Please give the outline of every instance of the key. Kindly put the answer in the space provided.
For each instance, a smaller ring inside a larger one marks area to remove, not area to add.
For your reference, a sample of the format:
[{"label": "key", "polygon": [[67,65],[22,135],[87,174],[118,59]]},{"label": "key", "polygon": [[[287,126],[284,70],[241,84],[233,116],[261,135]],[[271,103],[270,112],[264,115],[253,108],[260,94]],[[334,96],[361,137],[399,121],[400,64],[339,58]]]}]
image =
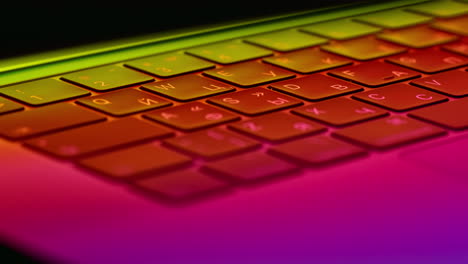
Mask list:
[{"label": "key", "polygon": [[150,112],[144,115],[145,118],[163,123],[172,127],[186,131],[190,131],[217,125],[239,119],[240,117],[230,112],[199,102],[192,102],[189,103]]},{"label": "key", "polygon": [[367,146],[381,149],[388,148],[428,138],[442,135],[446,133],[444,129],[416,120],[401,116],[391,116],[384,118],[370,121],[344,128],[333,133],[335,136],[366,145]]},{"label": "key", "polygon": [[308,34],[294,30],[282,30],[258,35],[251,37],[245,39],[246,42],[264,47],[273,50],[285,52],[327,43],[327,39],[320,37]]},{"label": "key", "polygon": [[126,89],[122,90],[111,92],[100,95],[89,97],[82,99],[76,101],[78,103],[97,110],[114,116],[123,116],[166,106],[173,104],[172,103],[160,97],[147,93],[133,89]]},{"label": "key", "polygon": [[349,57],[358,60],[369,60],[392,55],[404,52],[406,48],[387,42],[377,39],[372,36],[368,37],[365,37],[336,42],[334,43],[323,45],[321,47],[323,50],[347,57]]},{"label": "key", "polygon": [[343,126],[387,115],[389,113],[382,109],[360,102],[346,98],[335,98],[332,99],[297,108],[292,111],[293,113],[320,121],[330,125],[339,126]]},{"label": "key", "polygon": [[161,77],[171,77],[182,74],[198,71],[204,70],[215,66],[214,64],[192,56],[185,54],[177,52],[173,52],[169,53],[163,54],[158,55],[135,60],[125,63],[125,66],[129,67],[154,75]]},{"label": "key", "polygon": [[308,165],[319,166],[327,165],[333,162],[340,161],[365,155],[366,151],[360,147],[355,146],[345,142],[323,135],[319,135],[317,136],[309,137],[284,143],[271,147],[267,152],[279,157],[290,160],[296,163]]},{"label": "key", "polygon": [[70,84],[53,79],[40,79],[42,80],[33,81],[0,88],[0,93],[6,96],[20,101],[29,105],[38,106],[79,97],[85,96],[90,94],[90,92]]},{"label": "key", "polygon": [[188,101],[206,97],[235,90],[235,88],[229,85],[213,80],[196,75],[183,75],[180,76],[147,84],[141,86],[142,89],[162,95],[178,101]]},{"label": "key", "polygon": [[414,48],[423,48],[430,47],[435,45],[447,43],[458,39],[458,36],[448,33],[441,31],[436,30],[429,27],[425,25],[420,25],[412,27],[397,30],[384,32],[376,35],[380,39],[392,42],[402,45]]},{"label": "key", "polygon": [[64,75],[60,79],[98,91],[105,91],[125,87],[153,81],[152,77],[136,71],[114,65],[104,66],[80,71]]},{"label": "key", "polygon": [[465,37],[459,41],[447,44],[442,46],[443,49],[453,52],[463,55],[468,56],[468,37]]},{"label": "key", "polygon": [[458,130],[464,129],[468,128],[468,115],[464,114],[468,112],[468,98],[462,98],[464,99],[459,99],[420,109],[410,112],[408,115],[422,120],[431,122],[451,129]]},{"label": "key", "polygon": [[387,10],[359,16],[356,18],[354,20],[370,24],[377,26],[391,29],[395,29],[400,28],[426,23],[432,20],[432,18],[427,16],[421,15],[416,13],[408,12],[402,9],[390,9],[392,10]]},{"label": "key", "polygon": [[0,115],[9,113],[22,110],[25,108],[22,105],[7,99],[2,97],[0,97]]},{"label": "key", "polygon": [[52,132],[106,120],[104,116],[83,108],[67,103],[59,103],[24,111],[18,112],[0,116],[0,135],[13,140],[26,138]]},{"label": "key", "polygon": [[310,25],[305,27],[301,28],[304,32],[320,35],[329,38],[339,40],[349,39],[375,33],[380,31],[381,29],[377,27],[366,24],[361,23],[348,19],[341,19],[339,20],[333,20]]},{"label": "key", "polygon": [[198,197],[229,190],[231,185],[225,181],[224,181],[201,172],[193,170],[180,170],[182,171],[171,172],[161,175],[139,179],[133,182],[133,186],[151,195],[155,195],[174,201],[184,201],[193,199]]},{"label": "key", "polygon": [[393,57],[387,58],[386,61],[390,62],[413,69],[419,71],[426,73],[433,73],[468,65],[468,58],[451,53],[439,50],[427,49],[422,50],[417,50],[413,52],[402,55],[398,55]]},{"label": "key", "polygon": [[187,153],[208,159],[217,158],[250,150],[251,150],[260,146],[258,142],[249,138],[230,131],[224,130],[217,128],[211,128],[213,129],[203,130],[177,137],[164,140],[164,143],[172,147]]},{"label": "key", "polygon": [[265,113],[282,109],[302,104],[302,102],[292,97],[259,87],[241,91],[235,92],[229,94],[213,97],[207,100],[210,103],[215,104],[246,115],[255,115]]},{"label": "key", "polygon": [[229,64],[258,58],[268,56],[273,54],[272,51],[246,43],[235,41],[226,41],[202,46],[198,47],[192,48],[186,51],[189,54],[209,60],[217,63],[224,64]]},{"label": "key", "polygon": [[319,74],[313,74],[308,76],[275,83],[269,86],[272,89],[299,97],[306,100],[315,101],[321,100],[351,93],[362,90],[361,86],[335,78]]},{"label": "key", "polygon": [[157,145],[153,142],[122,149],[107,153],[93,156],[79,160],[78,165],[118,180],[128,180],[135,179],[140,176],[148,175],[156,173],[160,173],[183,168],[191,164],[191,158],[168,149]]},{"label": "key", "polygon": [[446,19],[442,20],[442,19],[438,20],[431,24],[431,28],[432,27],[439,30],[446,31],[452,33],[461,35],[468,36],[468,16],[464,15],[466,16],[457,17],[449,19]]},{"label": "key", "polygon": [[263,180],[270,179],[274,177],[285,175],[298,171],[299,168],[295,165],[264,153],[258,152],[255,152],[223,159],[209,162],[204,165],[203,169],[212,173],[215,173],[225,177],[233,181],[244,182]]},{"label": "key", "polygon": [[466,4],[459,2],[447,0],[441,1],[433,1],[425,3],[409,6],[408,10],[428,15],[433,16],[446,18],[453,17],[468,13],[468,4]]},{"label": "key", "polygon": [[170,130],[158,125],[149,123],[135,118],[124,118],[108,122],[103,122],[60,132],[47,135],[29,140],[24,143],[28,146],[37,149],[58,157],[65,158],[75,158],[93,153],[120,147],[127,146],[131,144],[139,143],[153,139],[167,137],[174,133]]},{"label": "key", "polygon": [[228,127],[234,130],[245,133],[254,137],[273,142],[289,140],[299,137],[325,131],[327,128],[319,124],[297,116],[282,112],[276,112],[278,113],[273,113],[246,120],[241,121],[228,125]]},{"label": "key", "polygon": [[253,61],[255,62],[247,62],[226,66],[221,68],[204,71],[204,74],[214,78],[218,79],[243,87],[250,87],[294,77],[295,74],[280,68],[275,67],[264,63],[260,63]]},{"label": "key", "polygon": [[377,87],[383,85],[389,84],[414,78],[418,77],[421,75],[414,71],[407,69],[394,65],[377,61],[370,62],[366,62],[358,65],[343,67],[343,68],[331,70],[329,73],[331,75],[349,80],[371,87]]},{"label": "key", "polygon": [[449,71],[436,74],[414,80],[410,83],[418,86],[432,90],[448,95],[456,97],[460,97],[468,95],[468,73],[463,71]]},{"label": "key", "polygon": [[370,103],[371,103],[396,111],[404,111],[423,106],[442,102],[448,100],[445,96],[422,89],[406,84],[395,84],[387,86],[374,90],[358,93],[353,95],[354,98]]},{"label": "key", "polygon": [[294,71],[306,74],[347,65],[352,64],[352,61],[346,58],[325,52],[324,52],[319,49],[311,48],[313,49],[304,49],[291,52],[276,56],[267,57],[262,60],[267,63],[268,63]]}]

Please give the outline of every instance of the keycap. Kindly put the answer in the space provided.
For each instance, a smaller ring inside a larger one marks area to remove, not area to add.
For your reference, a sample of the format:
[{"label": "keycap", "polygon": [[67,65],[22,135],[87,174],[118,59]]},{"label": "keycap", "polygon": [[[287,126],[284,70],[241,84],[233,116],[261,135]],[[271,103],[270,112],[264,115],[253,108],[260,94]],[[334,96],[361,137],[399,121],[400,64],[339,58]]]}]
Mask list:
[{"label": "keycap", "polygon": [[61,77],[61,79],[76,84],[98,91],[105,91],[125,87],[139,84],[152,81],[154,79],[150,76],[127,68],[112,65],[88,69],[77,72],[66,74]]},{"label": "keycap", "polygon": [[153,142],[152,142],[110,152],[85,158],[78,161],[78,165],[115,179],[124,180],[130,180],[135,179],[140,176],[149,175],[183,168],[191,164],[192,159],[184,155],[160,146]]},{"label": "keycap", "polygon": [[197,131],[189,134],[164,140],[164,143],[172,147],[189,154],[202,157],[208,159],[217,158],[242,152],[254,149],[260,146],[258,142],[245,136],[232,132],[218,128],[212,128],[210,129]]},{"label": "keycap", "polygon": [[240,155],[220,160],[208,162],[204,165],[203,169],[212,173],[215,173],[225,177],[233,181],[242,182],[256,181],[270,179],[274,177],[285,175],[298,171],[298,166],[267,154],[259,152],[254,152],[243,155]]},{"label": "keycap", "polygon": [[57,103],[25,111],[17,112],[0,116],[0,135],[13,140],[36,136],[46,133],[53,132],[61,130],[106,120],[105,117],[90,110],[67,103]]},{"label": "keycap", "polygon": [[229,128],[263,140],[274,142],[289,140],[299,137],[325,131],[326,127],[317,123],[297,116],[282,112],[273,113],[264,115],[250,119],[237,122],[228,125]]},{"label": "keycap", "polygon": [[315,101],[352,93],[363,89],[363,87],[346,81],[320,74],[313,74],[305,77],[298,78],[275,83],[270,85],[272,89],[296,96],[306,100]]},{"label": "keycap", "polygon": [[377,61],[370,62],[366,62],[358,65],[348,66],[333,70],[329,71],[329,74],[338,77],[353,81],[370,87],[376,87],[388,84],[415,78],[420,76],[420,74],[412,70],[391,64]]},{"label": "keycap", "polygon": [[348,19],[341,19],[339,20],[333,20],[310,25],[300,28],[305,32],[311,33],[323,36],[329,38],[339,40],[349,39],[375,33],[380,31],[381,29],[377,27],[366,24],[361,23]]},{"label": "keycap", "polygon": [[333,133],[335,136],[365,145],[371,147],[381,149],[394,147],[403,144],[409,143],[428,138],[442,135],[446,133],[444,129],[428,124],[424,122],[402,116],[390,116],[383,118],[374,120],[351,126],[338,130]]},{"label": "keycap", "polygon": [[346,58],[322,51],[316,48],[311,48],[309,49],[304,49],[286,53],[280,54],[282,55],[268,57],[263,59],[264,62],[268,63],[291,70],[297,72],[306,74],[333,68],[347,65],[352,64],[352,61]]},{"label": "keycap", "polygon": [[209,76],[213,78],[219,79],[242,87],[250,87],[268,83],[271,82],[294,77],[296,75],[286,70],[266,64],[254,61],[252,62],[247,62],[231,65],[225,66],[221,68],[213,69],[205,71],[204,70],[204,74]]},{"label": "keycap", "polygon": [[424,48],[436,45],[441,44],[447,43],[458,39],[458,36],[448,33],[441,31],[436,30],[431,28],[426,25],[419,25],[417,26],[385,32],[377,34],[377,38],[396,43],[402,45],[414,48]]},{"label": "keycap", "polygon": [[227,182],[201,172],[187,169],[179,171],[171,172],[160,175],[160,174],[145,178],[139,179],[133,182],[132,185],[150,195],[154,195],[174,201],[185,201],[215,193],[226,191],[230,189],[230,184]]},{"label": "keycap", "polygon": [[468,115],[466,115],[468,108],[468,98],[464,98],[456,100],[447,102],[424,108],[413,111],[409,113],[409,116],[434,123],[452,129],[459,130],[468,128]]},{"label": "keycap", "polygon": [[420,4],[409,6],[407,9],[411,11],[438,17],[453,17],[468,13],[468,4],[466,4],[459,2],[447,0],[443,0],[441,1],[432,1]]},{"label": "keycap", "polygon": [[171,52],[135,60],[125,63],[125,66],[133,68],[156,76],[163,77],[173,77],[173,76],[192,72],[204,70],[216,66],[212,63],[183,53],[177,52]]},{"label": "keycap", "polygon": [[252,88],[223,95],[213,97],[207,100],[210,103],[215,104],[246,115],[256,115],[299,105],[303,102],[292,97],[283,94],[259,87],[255,88]]},{"label": "keycap", "polygon": [[237,41],[226,41],[202,46],[189,49],[186,52],[189,54],[209,60],[217,63],[224,64],[236,63],[239,62],[258,58],[268,56],[273,54],[272,51],[253,45]]},{"label": "keycap", "polygon": [[238,115],[232,113],[210,105],[199,102],[191,102],[185,104],[153,111],[145,114],[143,116],[148,119],[163,123],[172,127],[186,131],[189,131],[204,128],[236,120],[240,118]]},{"label": "keycap", "polygon": [[5,114],[17,111],[24,109],[24,107],[20,104],[7,99],[2,97],[0,97],[0,115],[3,114]]},{"label": "keycap", "polygon": [[419,14],[406,11],[402,9],[390,9],[392,10],[387,10],[373,13],[359,16],[353,19],[354,20],[374,25],[380,27],[391,29],[401,28],[415,25],[420,24],[426,23],[432,20],[431,17]]},{"label": "keycap", "polygon": [[245,41],[249,43],[261,46],[266,48],[284,52],[309,47],[326,43],[328,40],[324,38],[308,34],[294,30],[281,30],[262,34],[246,38]]},{"label": "keycap", "polygon": [[448,95],[456,97],[460,97],[468,95],[468,72],[453,70],[455,71],[450,71],[439,73],[425,77],[413,80],[411,83],[418,86],[429,89]]},{"label": "keycap", "polygon": [[445,96],[406,84],[394,84],[370,91],[358,93],[353,95],[354,98],[370,103],[371,103],[396,111],[404,111],[415,108],[445,101],[448,99]]},{"label": "keycap", "polygon": [[114,116],[123,116],[170,105],[173,103],[160,97],[144,92],[133,89],[124,89],[116,91],[77,100],[78,103],[97,110]]},{"label": "keycap", "polygon": [[24,143],[28,146],[62,158],[74,158],[96,152],[125,146],[153,139],[167,137],[174,133],[170,130],[158,125],[143,121],[135,118],[130,117],[115,120],[108,122],[102,122],[60,132],[47,135],[29,140]]},{"label": "keycap", "polygon": [[453,52],[463,55],[468,56],[468,37],[465,37],[460,40],[461,41],[454,42],[447,44],[443,45],[442,48],[443,49]]},{"label": "keycap", "polygon": [[392,55],[404,52],[406,49],[404,47],[380,40],[373,37],[365,37],[352,39],[323,45],[321,47],[323,50],[347,57],[349,57],[358,60],[369,60]]},{"label": "keycap", "polygon": [[217,94],[224,93],[235,90],[235,88],[230,85],[196,75],[185,75],[176,77],[168,79],[149,83],[141,86],[142,89],[162,95],[178,101],[188,101],[197,99]]},{"label": "keycap", "polygon": [[468,16],[464,15],[466,16],[462,16],[448,19],[440,19],[431,24],[431,27],[441,30],[461,35],[468,36]]},{"label": "keycap", "polygon": [[336,98],[300,107],[293,109],[292,112],[296,114],[317,120],[330,125],[339,126],[348,125],[367,120],[387,115],[388,112],[380,108],[343,97],[341,98]]},{"label": "keycap", "polygon": [[90,92],[76,86],[60,81],[53,79],[43,79],[0,88],[0,93],[6,96],[30,105],[37,106],[48,104],[54,102],[62,101],[79,97],[85,96],[90,94]]},{"label": "keycap", "polygon": [[327,165],[333,162],[340,161],[365,155],[366,151],[362,148],[325,135],[318,135],[288,142],[273,146],[267,151],[276,156],[301,164],[315,166],[322,166]]},{"label": "keycap", "polygon": [[455,68],[463,66],[468,64],[468,58],[444,51],[440,50],[428,49],[422,49],[412,52],[402,55],[393,56],[386,59],[386,61],[390,62],[413,69],[419,71],[426,73],[433,73],[441,71]]}]

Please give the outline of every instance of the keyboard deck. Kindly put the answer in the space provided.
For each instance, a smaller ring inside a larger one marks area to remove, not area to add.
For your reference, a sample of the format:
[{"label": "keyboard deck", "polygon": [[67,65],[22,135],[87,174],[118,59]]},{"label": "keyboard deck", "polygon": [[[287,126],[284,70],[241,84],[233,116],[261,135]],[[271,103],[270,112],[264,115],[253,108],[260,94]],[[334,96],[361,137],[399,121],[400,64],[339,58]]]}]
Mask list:
[{"label": "keyboard deck", "polygon": [[190,48],[78,71],[0,88],[0,136],[65,162],[69,162],[96,175],[115,180],[160,201],[190,201],[251,183],[297,173],[301,170],[337,166],[344,162],[359,162],[371,151],[393,151],[407,145],[468,128],[468,88],[468,1],[443,1],[428,3],[313,24]]}]

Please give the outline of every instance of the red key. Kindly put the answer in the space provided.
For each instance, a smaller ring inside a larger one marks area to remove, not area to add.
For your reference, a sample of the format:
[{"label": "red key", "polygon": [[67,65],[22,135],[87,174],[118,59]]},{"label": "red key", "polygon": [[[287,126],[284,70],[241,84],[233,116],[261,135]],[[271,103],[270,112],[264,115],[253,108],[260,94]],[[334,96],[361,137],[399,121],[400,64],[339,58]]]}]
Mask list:
[{"label": "red key", "polygon": [[468,56],[468,37],[465,37],[459,41],[447,44],[442,46],[443,49],[453,52],[458,53],[462,55]]},{"label": "red key", "polygon": [[59,157],[66,158],[74,158],[96,152],[124,146],[157,138],[166,137],[174,133],[169,129],[134,118],[124,118],[109,122],[103,122],[48,135],[26,141],[26,145],[46,152]]},{"label": "red key", "polygon": [[302,104],[302,102],[292,97],[263,88],[258,87],[232,93],[225,95],[217,96],[207,100],[208,102],[222,106],[247,115],[253,115],[260,114],[285,108]]},{"label": "red key", "polygon": [[427,138],[441,135],[446,133],[446,131],[438,127],[416,120],[401,116],[392,116],[380,119],[379,119],[348,127],[337,131],[333,133],[334,135],[375,148],[388,148],[407,143]]},{"label": "red key", "polygon": [[465,98],[456,100],[412,111],[409,116],[413,117],[427,121],[453,129],[459,130],[468,128],[468,115],[466,114],[468,111],[468,98]]},{"label": "red key", "polygon": [[468,64],[468,58],[447,52],[439,50],[427,49],[422,50],[416,50],[416,51],[388,58],[387,61],[403,66],[426,73],[433,73],[454,68],[460,67]]},{"label": "red key", "polygon": [[234,123],[229,125],[229,127],[235,130],[240,131],[259,138],[270,141],[280,141],[287,140],[302,136],[327,130],[324,126],[300,117],[281,112],[269,114],[247,120]]},{"label": "red key", "polygon": [[383,85],[393,83],[418,77],[420,74],[414,71],[390,64],[376,61],[366,62],[358,65],[345,67],[339,69],[331,70],[329,74],[349,80],[351,80],[367,86],[373,87],[377,87]]},{"label": "red key", "polygon": [[321,100],[333,97],[347,94],[362,90],[361,86],[335,78],[319,74],[315,74],[304,77],[275,83],[269,86],[275,90],[294,95],[307,100],[314,101]]},{"label": "red key", "polygon": [[449,71],[432,75],[422,78],[414,80],[411,83],[415,85],[429,89],[452,96],[459,97],[463,96],[468,95],[468,73],[464,71],[456,71]]}]

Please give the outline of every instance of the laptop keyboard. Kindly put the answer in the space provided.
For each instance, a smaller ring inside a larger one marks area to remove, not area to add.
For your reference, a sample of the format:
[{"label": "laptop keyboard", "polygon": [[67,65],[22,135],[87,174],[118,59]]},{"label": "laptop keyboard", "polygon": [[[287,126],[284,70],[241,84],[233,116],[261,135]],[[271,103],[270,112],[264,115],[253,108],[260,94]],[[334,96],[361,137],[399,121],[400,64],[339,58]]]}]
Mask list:
[{"label": "laptop keyboard", "polygon": [[297,173],[304,169],[325,168],[345,162],[358,162],[373,150],[395,150],[402,146],[468,128],[468,98],[461,98],[468,95],[468,3],[464,1],[437,1],[413,6],[309,25],[196,47],[84,70],[0,88],[0,136],[103,177],[117,181],[161,201],[191,201],[196,198],[239,188],[244,184]]}]

